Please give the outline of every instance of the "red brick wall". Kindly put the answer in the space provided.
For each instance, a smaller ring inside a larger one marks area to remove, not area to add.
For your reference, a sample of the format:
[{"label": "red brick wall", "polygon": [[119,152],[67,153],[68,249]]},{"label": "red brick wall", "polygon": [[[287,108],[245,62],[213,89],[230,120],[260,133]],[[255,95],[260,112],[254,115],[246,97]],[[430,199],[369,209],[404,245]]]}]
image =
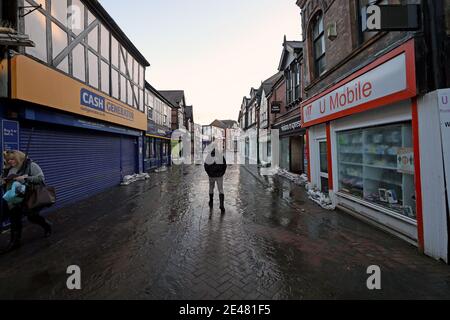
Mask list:
[{"label": "red brick wall", "polygon": [[269,113],[270,111],[270,107],[274,101],[281,101],[281,109],[279,114],[274,114],[270,113],[269,117],[270,123],[270,125],[274,124],[277,120],[279,118],[284,114],[286,114],[287,110],[286,109],[286,84],[283,77],[283,81],[274,89],[272,96],[269,99]]},{"label": "red brick wall", "polygon": [[[316,94],[321,92],[335,83],[371,62],[381,52],[391,47],[395,47],[413,36],[413,33],[403,32],[392,32],[383,34],[379,34],[363,44],[360,44],[359,37],[359,29],[357,0],[329,0],[325,1],[317,0],[299,0],[298,4],[303,9],[302,22],[304,33],[304,47],[303,100],[307,99]],[[326,53],[325,58],[327,71],[321,76],[316,78],[313,71],[314,62],[312,52],[312,44],[310,30],[310,24],[311,20],[319,11],[323,11],[324,23]],[[327,37],[327,26],[336,23],[337,31],[337,38],[332,41]],[[399,0],[392,0],[391,3],[397,3]]]}]

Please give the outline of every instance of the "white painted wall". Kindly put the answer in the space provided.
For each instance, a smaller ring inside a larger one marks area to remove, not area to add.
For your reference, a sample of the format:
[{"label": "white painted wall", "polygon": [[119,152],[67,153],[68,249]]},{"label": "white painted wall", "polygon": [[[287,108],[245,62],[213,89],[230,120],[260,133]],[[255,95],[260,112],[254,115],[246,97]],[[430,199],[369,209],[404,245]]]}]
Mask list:
[{"label": "white painted wall", "polygon": [[442,154],[442,147],[438,101],[438,97],[437,92],[432,92],[418,99],[419,128],[420,150],[423,210],[424,228],[424,235],[425,253],[437,259],[442,259],[448,263],[448,236],[447,213],[445,200],[444,164]]},{"label": "white painted wall", "polygon": [[322,125],[317,125],[309,128],[310,162],[311,179],[311,183],[316,187],[320,187],[320,165],[319,144],[319,140],[326,139],[326,128],[325,124],[320,124]]},{"label": "white painted wall", "polygon": [[260,111],[259,119],[260,117],[260,127],[264,129],[265,128],[268,126],[268,119],[269,115],[268,104],[268,100],[265,93],[264,88],[262,91],[261,104],[260,109],[259,113]]}]

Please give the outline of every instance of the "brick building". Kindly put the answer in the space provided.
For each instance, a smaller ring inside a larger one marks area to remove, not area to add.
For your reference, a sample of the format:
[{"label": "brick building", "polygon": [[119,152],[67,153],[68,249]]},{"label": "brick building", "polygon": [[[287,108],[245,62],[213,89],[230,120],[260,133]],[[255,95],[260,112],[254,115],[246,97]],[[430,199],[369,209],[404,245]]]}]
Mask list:
[{"label": "brick building", "polygon": [[[307,146],[309,157],[308,174],[312,183],[318,188],[328,193],[338,207],[396,235],[416,245],[428,255],[448,261],[448,207],[445,190],[445,168],[450,162],[442,160],[446,157],[442,136],[449,133],[441,129],[440,110],[450,94],[448,89],[450,78],[448,62],[448,1],[422,1],[420,8],[421,29],[413,31],[381,32],[363,32],[364,21],[362,14],[370,1],[362,0],[345,1],[333,0],[298,0],[297,5],[302,9],[302,24],[304,35],[302,126],[307,129]],[[400,1],[385,1],[377,4],[399,4]]]}]

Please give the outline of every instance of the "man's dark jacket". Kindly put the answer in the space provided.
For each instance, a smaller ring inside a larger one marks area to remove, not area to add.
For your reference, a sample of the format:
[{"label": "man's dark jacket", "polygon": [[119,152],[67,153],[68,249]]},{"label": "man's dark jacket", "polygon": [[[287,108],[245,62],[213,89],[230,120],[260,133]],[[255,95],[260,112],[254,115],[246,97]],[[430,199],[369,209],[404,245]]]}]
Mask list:
[{"label": "man's dark jacket", "polygon": [[226,158],[222,155],[223,161],[222,159],[222,163],[216,163],[216,161],[214,161],[214,156],[210,155],[209,155],[204,165],[205,170],[210,178],[217,178],[222,177],[224,176],[227,169]]}]

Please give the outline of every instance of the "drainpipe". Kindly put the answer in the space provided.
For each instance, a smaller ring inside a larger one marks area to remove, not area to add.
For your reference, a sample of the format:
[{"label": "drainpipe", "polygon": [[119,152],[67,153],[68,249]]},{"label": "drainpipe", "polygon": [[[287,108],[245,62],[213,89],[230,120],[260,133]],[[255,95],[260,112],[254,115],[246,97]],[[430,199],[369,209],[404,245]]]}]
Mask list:
[{"label": "drainpipe", "polygon": [[432,73],[433,85],[430,91],[445,88],[444,70],[442,70],[442,66],[446,66],[445,53],[443,31],[444,30],[443,15],[444,10],[443,5],[443,0],[436,1],[422,1],[422,5],[424,9],[425,29],[425,40],[428,44],[430,51],[431,65],[432,67],[430,71]]}]

